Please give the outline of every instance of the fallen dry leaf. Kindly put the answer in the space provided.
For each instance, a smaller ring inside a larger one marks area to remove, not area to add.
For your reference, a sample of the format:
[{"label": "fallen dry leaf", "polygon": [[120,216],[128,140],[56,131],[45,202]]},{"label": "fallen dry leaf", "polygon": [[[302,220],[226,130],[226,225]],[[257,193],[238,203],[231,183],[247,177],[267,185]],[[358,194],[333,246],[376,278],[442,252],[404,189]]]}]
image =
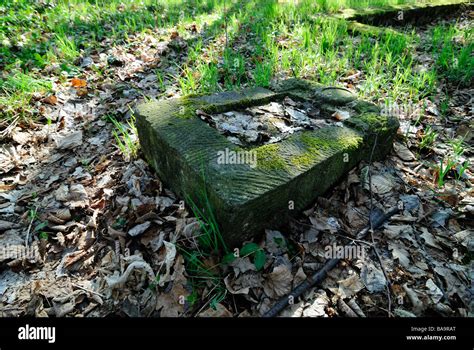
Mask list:
[{"label": "fallen dry leaf", "polygon": [[232,274],[230,274],[223,280],[226,286],[228,291],[233,294],[242,294],[247,295],[251,288],[262,288],[262,275],[254,271],[249,271],[244,274],[240,274],[237,279],[232,278]]},{"label": "fallen dry leaf", "polygon": [[423,227],[421,228],[422,234],[419,236],[424,239],[425,244],[431,247],[439,249],[442,249],[437,242],[437,240],[434,235],[430,233],[427,228]]},{"label": "fallen dry leaf", "polygon": [[289,293],[291,289],[293,279],[290,268],[286,264],[282,264],[275,267],[271,273],[267,275],[266,280],[264,284],[264,291],[266,295],[272,298],[280,297]]},{"label": "fallen dry leaf", "polygon": [[179,37],[179,33],[177,31],[173,31],[170,36],[170,39],[173,40]]},{"label": "fallen dry leaf", "polygon": [[230,263],[230,266],[233,267],[234,271],[235,277],[238,277],[241,273],[245,273],[248,271],[256,271],[255,265],[251,262],[249,257],[242,257],[244,258],[239,257]]},{"label": "fallen dry leaf", "polygon": [[83,208],[87,207],[89,204],[89,197],[87,192],[85,188],[82,184],[72,184],[69,189],[69,194],[67,200],[67,204],[72,208],[79,208],[77,207]]},{"label": "fallen dry leaf", "polygon": [[382,270],[375,266],[373,262],[370,261],[364,265],[361,271],[361,278],[368,291],[371,293],[376,293],[385,290],[386,280]]},{"label": "fallen dry leaf", "polygon": [[1,220],[0,221],[0,232],[2,232],[4,231],[18,226],[18,224],[12,222]]},{"label": "fallen dry leaf", "polygon": [[419,314],[423,311],[425,307],[418,297],[416,293],[413,289],[409,288],[407,284],[406,283],[402,286],[408,298],[413,306],[413,310],[415,314]]},{"label": "fallen dry leaf", "polygon": [[77,96],[80,97],[84,97],[88,95],[88,89],[86,88],[78,88],[76,91]]},{"label": "fallen dry leaf", "polygon": [[432,279],[428,279],[426,282],[426,288],[429,290],[427,291],[431,298],[434,303],[438,303],[441,299],[443,296],[443,294],[440,288],[434,283]]},{"label": "fallen dry leaf", "polygon": [[343,298],[350,298],[356,294],[361,290],[365,287],[364,286],[358,274],[354,273],[352,275],[345,279],[338,281],[338,290],[335,292],[338,294]]},{"label": "fallen dry leaf", "polygon": [[396,142],[393,147],[398,157],[404,161],[414,161],[416,158],[414,154],[404,145],[400,143]]},{"label": "fallen dry leaf", "polygon": [[319,290],[316,295],[316,298],[311,303],[308,307],[303,310],[303,316],[308,317],[322,317],[326,316],[326,314],[325,310],[328,305],[329,301],[329,299],[325,291],[323,290]]},{"label": "fallen dry leaf", "polygon": [[[106,277],[106,281],[110,288],[122,288],[128,280],[131,273],[136,270],[141,272],[141,274],[148,276],[150,281],[152,282],[156,280],[156,277],[152,269],[148,263],[144,261],[141,257],[137,256],[132,257],[136,259],[130,263],[127,267],[125,271],[122,275],[119,275],[117,270],[114,275]],[[129,260],[132,260],[131,257],[129,257]]]},{"label": "fallen dry leaf", "polygon": [[288,305],[279,315],[279,317],[301,317],[303,314],[304,308],[306,304],[303,300],[300,302],[292,305]]},{"label": "fallen dry leaf", "polygon": [[16,129],[12,134],[12,139],[16,142],[21,145],[28,144],[26,143],[31,142],[31,134],[27,132],[16,131]]},{"label": "fallen dry leaf", "polygon": [[402,244],[397,244],[390,242],[388,244],[389,250],[391,250],[393,258],[398,260],[401,266],[405,267],[405,268],[409,267],[411,263],[409,258],[410,254],[409,253]]},{"label": "fallen dry leaf", "polygon": [[177,252],[176,247],[173,243],[165,241],[163,241],[164,246],[166,251],[165,256],[162,262],[161,263],[160,271],[163,266],[165,266],[165,274],[160,277],[159,285],[162,286],[167,282],[170,280],[170,274],[171,268],[175,260]]},{"label": "fallen dry leaf", "polygon": [[171,290],[162,293],[158,296],[157,301],[156,310],[160,312],[160,317],[177,317],[184,313],[187,301],[186,300],[190,293],[185,287],[187,283],[186,277],[184,275],[185,268],[184,267],[184,258],[180,255],[176,260],[173,274],[171,278],[172,282]]},{"label": "fallen dry leaf", "polygon": [[[394,184],[393,182],[389,177],[381,175],[373,175],[371,181],[372,188],[371,189],[374,193],[379,194],[384,194],[390,192],[392,189]],[[368,181],[365,185],[365,188],[369,191],[370,187]]]},{"label": "fallen dry leaf", "polygon": [[72,78],[71,81],[71,85],[76,88],[85,88],[87,85],[87,81],[82,79],[76,78]]},{"label": "fallen dry leaf", "polygon": [[231,317],[233,316],[231,312],[224,306],[220,303],[218,303],[215,310],[211,308],[209,308],[198,314],[198,317]]},{"label": "fallen dry leaf", "polygon": [[57,134],[53,136],[52,137],[55,142],[57,148],[60,149],[71,149],[81,145],[82,144],[82,140],[83,134],[81,130],[77,130],[79,131],[75,131],[68,133]]},{"label": "fallen dry leaf", "polygon": [[58,101],[57,97],[55,95],[52,95],[48,96],[42,99],[42,102],[48,104],[52,105],[56,105]]},{"label": "fallen dry leaf", "polygon": [[130,236],[134,237],[138,236],[142,234],[150,227],[151,223],[152,222],[144,222],[144,223],[134,226],[133,228],[128,231],[128,233]]}]

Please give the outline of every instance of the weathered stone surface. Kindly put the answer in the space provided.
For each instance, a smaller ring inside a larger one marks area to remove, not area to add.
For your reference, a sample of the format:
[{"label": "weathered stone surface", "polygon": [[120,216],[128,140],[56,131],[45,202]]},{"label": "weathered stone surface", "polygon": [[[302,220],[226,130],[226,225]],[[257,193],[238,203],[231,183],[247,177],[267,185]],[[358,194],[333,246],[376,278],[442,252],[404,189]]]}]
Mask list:
[{"label": "weathered stone surface", "polygon": [[470,5],[470,0],[432,0],[422,2],[397,4],[393,4],[376,7],[369,7],[361,9],[354,9],[348,8],[335,15],[335,17],[347,20],[353,20],[364,23],[375,24],[386,23],[392,21],[396,21],[400,22],[399,15],[403,12],[403,20],[409,20],[416,19],[417,22],[421,20],[430,20],[422,17],[430,17],[435,16],[456,10],[461,7]]},{"label": "weathered stone surface", "polygon": [[465,12],[473,9],[473,5],[467,0],[429,0],[431,1],[391,5],[387,5],[379,7],[369,7],[362,9],[345,9],[338,13],[333,15],[334,17],[345,20],[347,24],[347,29],[352,32],[357,32],[368,35],[378,36],[386,34],[397,36],[403,35],[398,31],[386,26],[393,25],[397,26],[412,23],[418,25],[431,22],[435,16],[451,15],[456,12]]},{"label": "weathered stone surface", "polygon": [[[270,90],[259,88],[236,92],[229,92],[208,96],[193,96],[142,104],[136,109],[139,138],[145,157],[157,172],[162,181],[183,197],[188,197],[205,209],[201,194],[205,191],[228,246],[236,246],[244,240],[260,234],[263,228],[284,223],[288,216],[310,205],[318,195],[322,194],[361,160],[368,158],[376,135],[378,140],[375,157],[381,158],[389,151],[398,126],[398,120],[377,114],[379,108],[369,103],[357,100],[347,91],[339,89],[328,89],[306,81],[288,80]],[[313,99],[330,110],[330,106],[349,106],[358,113],[344,122],[344,127],[337,126],[297,133],[278,143],[252,148],[257,157],[257,167],[246,164],[218,164],[218,154],[226,150],[237,152],[242,150],[200,119],[196,113],[196,109],[208,113],[223,112],[282,99],[285,95],[297,99]],[[294,208],[288,203],[294,203]]]}]

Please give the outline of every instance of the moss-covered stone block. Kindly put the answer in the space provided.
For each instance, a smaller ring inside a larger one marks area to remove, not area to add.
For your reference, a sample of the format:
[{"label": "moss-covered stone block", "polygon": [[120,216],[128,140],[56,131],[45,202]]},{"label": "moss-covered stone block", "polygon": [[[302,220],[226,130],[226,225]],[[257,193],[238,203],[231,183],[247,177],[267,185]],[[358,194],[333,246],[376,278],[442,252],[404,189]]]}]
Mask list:
[{"label": "moss-covered stone block", "polygon": [[[470,0],[432,0],[428,1],[421,1],[413,3],[389,4],[381,6],[374,6],[357,9],[348,8],[342,10],[334,15],[337,18],[348,20],[354,20],[362,23],[373,24],[377,24],[386,23],[395,20],[399,21],[416,19],[418,21],[424,19],[421,17],[432,17],[456,10],[460,8],[471,4]],[[400,13],[403,13],[403,19],[399,19]]]},{"label": "moss-covered stone block", "polygon": [[352,32],[356,32],[372,36],[380,36],[384,35],[399,36],[404,36],[400,32],[387,26],[393,25],[397,26],[412,23],[416,25],[420,25],[431,22],[436,16],[450,15],[457,11],[467,12],[472,10],[473,4],[468,0],[431,0],[412,3],[395,4],[357,9],[348,8],[344,9],[333,15],[336,18],[346,20],[348,30]]},{"label": "moss-covered stone block", "polygon": [[[307,81],[292,79],[283,82],[269,90],[261,88],[250,89],[239,92],[228,92],[207,96],[192,96],[141,104],[136,110],[138,133],[143,153],[162,181],[182,197],[191,199],[201,208],[207,208],[207,200],[230,248],[260,234],[264,228],[277,226],[285,222],[289,216],[310,205],[316,197],[326,191],[360,161],[369,158],[374,140],[378,139],[375,156],[381,158],[390,150],[398,125],[398,120],[380,115],[376,106],[358,99],[346,89],[326,88]],[[296,99],[307,99],[319,104],[343,107],[348,106],[356,113],[342,125],[299,132],[280,142],[247,149],[240,148],[199,118],[197,110],[207,113],[218,113],[281,100],[286,96]],[[222,162],[223,154],[242,154],[250,151],[257,162]],[[201,196],[205,191],[207,199]]]}]

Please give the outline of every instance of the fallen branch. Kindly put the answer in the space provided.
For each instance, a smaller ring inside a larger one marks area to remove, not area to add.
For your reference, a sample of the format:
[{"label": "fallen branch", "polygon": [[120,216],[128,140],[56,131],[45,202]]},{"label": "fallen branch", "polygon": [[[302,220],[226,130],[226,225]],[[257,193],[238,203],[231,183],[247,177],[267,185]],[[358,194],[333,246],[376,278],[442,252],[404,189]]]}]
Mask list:
[{"label": "fallen branch", "polygon": [[[327,273],[335,267],[343,259],[337,258],[328,260],[324,266],[314,274],[308,278],[299,285],[289,294],[283,297],[268,311],[262,317],[276,317],[290,302],[295,300],[312,287],[322,281],[326,277]],[[371,223],[373,225],[369,225],[359,232],[357,236],[358,240],[364,238],[369,232],[371,228],[376,229],[383,225],[384,222],[400,211],[399,207],[394,207],[385,214],[374,218]]]},{"label": "fallen branch", "polygon": [[346,317],[350,317],[355,318],[359,316],[344,302],[342,298],[339,298],[338,301],[338,307]]},{"label": "fallen branch", "polygon": [[347,304],[355,313],[358,317],[366,317],[366,316],[360,307],[356,302],[355,299],[350,299],[347,303]]}]

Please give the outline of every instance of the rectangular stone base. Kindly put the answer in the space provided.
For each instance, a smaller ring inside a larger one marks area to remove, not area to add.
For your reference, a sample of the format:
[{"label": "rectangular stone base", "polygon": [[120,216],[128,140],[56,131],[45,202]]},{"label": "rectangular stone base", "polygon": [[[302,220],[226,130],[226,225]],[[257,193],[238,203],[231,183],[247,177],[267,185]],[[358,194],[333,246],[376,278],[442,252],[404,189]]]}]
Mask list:
[{"label": "rectangular stone base", "polygon": [[[377,106],[356,99],[348,90],[324,87],[305,81],[290,79],[271,90],[258,88],[236,92],[228,92],[207,96],[191,96],[142,104],[136,108],[137,128],[143,153],[164,183],[182,197],[191,199],[204,210],[210,206],[228,246],[232,247],[260,234],[264,228],[274,227],[286,221],[289,216],[308,206],[359,162],[369,157],[376,134],[378,138],[374,159],[381,158],[390,150],[398,125],[397,119],[380,115]],[[278,143],[247,149],[241,149],[199,118],[196,110],[211,114],[224,112],[281,100],[286,96],[295,99],[309,99],[319,104],[323,110],[330,112],[337,108],[350,108],[354,114],[341,125],[299,132]],[[223,154],[235,154],[250,150],[256,157],[256,163],[230,164],[222,161]],[[206,192],[207,200],[202,196]]]}]

